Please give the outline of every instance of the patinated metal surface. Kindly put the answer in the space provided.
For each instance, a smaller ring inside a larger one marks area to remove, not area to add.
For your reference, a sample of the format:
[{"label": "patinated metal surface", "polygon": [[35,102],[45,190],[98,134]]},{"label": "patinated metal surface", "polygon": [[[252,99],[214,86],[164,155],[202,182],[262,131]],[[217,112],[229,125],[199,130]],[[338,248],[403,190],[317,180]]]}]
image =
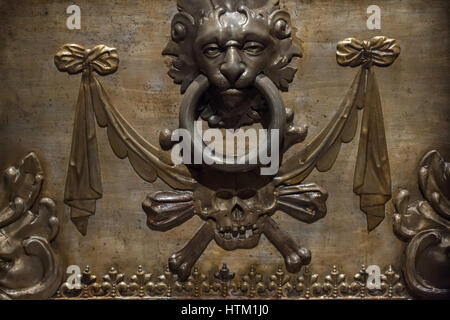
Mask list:
[{"label": "patinated metal surface", "polygon": [[52,296],[59,287],[62,279],[62,272],[60,258],[52,247],[51,243],[57,236],[59,229],[59,221],[56,214],[55,203],[52,199],[40,196],[44,176],[38,159],[34,153],[30,153],[15,165],[8,168],[1,174],[0,197],[0,299],[46,299]]},{"label": "patinated metal surface", "polygon": [[[1,12],[5,22],[2,27],[1,76],[3,80],[0,145],[2,152],[0,163],[3,168],[16,161],[25,153],[32,150],[38,153],[50,182],[46,189],[56,199],[63,227],[56,243],[61,250],[64,264],[91,265],[99,275],[112,266],[127,274],[134,274],[137,264],[143,264],[146,270],[162,272],[168,255],[189,239],[202,223],[195,218],[173,230],[162,233],[145,228],[146,218],[139,205],[148,194],[168,189],[164,182],[146,183],[134,174],[128,163],[116,159],[108,146],[106,134],[98,130],[99,157],[103,179],[103,199],[97,202],[96,218],[90,221],[86,238],[82,237],[70,222],[68,209],[62,203],[73,121],[73,106],[76,96],[77,80],[55,73],[52,58],[62,43],[72,42],[93,46],[101,42],[114,47],[120,52],[121,62],[119,72],[102,80],[114,104],[123,116],[154,145],[158,145],[158,134],[166,128],[177,128],[178,122],[179,90],[166,75],[168,59],[160,56],[164,44],[169,40],[170,18],[178,11],[172,2],[125,1],[113,6],[95,2],[79,3],[83,10],[83,28],[79,31],[65,30],[65,9],[70,3],[48,1],[26,4],[18,2],[1,2]],[[392,179],[393,189],[406,188],[414,192],[416,178],[412,175],[422,155],[431,148],[437,148],[446,159],[449,151],[448,84],[448,33],[447,24],[448,6],[446,2],[409,1],[405,4],[387,0],[382,4],[390,9],[383,11],[383,26],[381,31],[365,30],[365,10],[370,3],[346,1],[322,1],[315,3],[287,1],[283,4],[291,13],[295,36],[302,39],[303,55],[298,73],[286,94],[282,94],[285,105],[295,111],[294,125],[300,126],[307,123],[312,137],[328,124],[355,73],[337,66],[335,60],[336,43],[349,36],[366,40],[381,33],[397,39],[402,47],[402,56],[386,71],[377,71],[380,87]],[[356,143],[343,146],[334,168],[327,174],[313,172],[305,182],[315,181],[329,192],[327,217],[312,225],[303,225],[290,217],[278,215],[274,218],[293,238],[315,254],[311,265],[318,274],[326,274],[333,263],[350,272],[354,272],[355,266],[375,264],[400,266],[403,243],[394,236],[389,222],[386,218],[375,231],[368,234],[364,216],[360,214],[358,198],[352,192],[354,164],[358,147]],[[270,274],[282,260],[280,254],[262,237],[259,246],[251,251],[241,250],[228,252],[211,243],[198,263],[200,270],[209,270],[212,279],[218,265],[224,262],[238,274],[243,274],[250,264],[256,264],[263,274]],[[389,219],[392,215],[393,207],[388,201],[386,212]],[[287,154],[300,151],[300,146],[294,146]],[[36,37],[47,40],[36,43]]]}]

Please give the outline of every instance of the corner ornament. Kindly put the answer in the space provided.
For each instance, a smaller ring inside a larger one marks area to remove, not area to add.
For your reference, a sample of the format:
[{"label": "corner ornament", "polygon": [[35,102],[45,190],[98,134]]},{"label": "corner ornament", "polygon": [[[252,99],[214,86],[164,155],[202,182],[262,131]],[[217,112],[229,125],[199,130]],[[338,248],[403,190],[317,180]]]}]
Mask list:
[{"label": "corner ornament", "polygon": [[5,170],[1,176],[0,187],[0,300],[4,299],[8,300],[13,299],[25,300],[32,299],[46,299],[52,296],[57,290],[62,279],[62,273],[58,256],[52,247],[51,243],[55,238],[58,232],[59,222],[55,212],[55,203],[49,198],[39,199],[37,207],[33,206],[37,201],[43,181],[43,173],[38,159],[34,153],[30,153],[16,165]]},{"label": "corner ornament", "polygon": [[395,211],[393,224],[394,230],[397,235],[408,242],[405,252],[405,259],[403,267],[405,281],[411,293],[418,297],[435,299],[439,298],[446,299],[450,298],[450,171],[450,163],[444,160],[438,151],[434,150],[427,153],[420,162],[419,179],[419,185],[425,200],[410,203],[409,191],[405,190],[400,191],[394,196]]}]

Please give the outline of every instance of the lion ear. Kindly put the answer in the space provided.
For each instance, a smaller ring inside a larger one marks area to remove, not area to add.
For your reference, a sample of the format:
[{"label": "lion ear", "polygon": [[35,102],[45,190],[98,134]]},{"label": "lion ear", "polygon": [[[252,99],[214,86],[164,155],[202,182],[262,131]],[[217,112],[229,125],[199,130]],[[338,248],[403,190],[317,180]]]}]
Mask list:
[{"label": "lion ear", "polygon": [[278,42],[277,48],[278,52],[278,57],[263,71],[277,86],[281,91],[288,91],[289,85],[293,80],[297,70],[296,66],[294,66],[292,62],[295,57],[301,58],[303,56],[301,48],[294,43],[292,38],[296,28],[292,28],[291,23],[291,19],[289,13],[283,10],[275,10],[269,17],[269,25],[271,34]]},{"label": "lion ear", "polygon": [[194,54],[194,48],[193,44],[195,35],[195,22],[193,17],[189,14],[185,12],[180,12],[175,15],[171,24],[171,38],[162,53],[165,56],[171,56],[173,59],[168,75],[174,80],[174,83],[182,85],[181,88],[181,93],[184,93],[187,84],[191,83],[199,73],[198,67],[195,61]]},{"label": "lion ear", "polygon": [[276,10],[270,14],[269,19],[269,23],[270,31],[272,35],[280,40],[290,37],[292,32],[291,25],[291,19],[290,15],[287,11],[283,10]]}]

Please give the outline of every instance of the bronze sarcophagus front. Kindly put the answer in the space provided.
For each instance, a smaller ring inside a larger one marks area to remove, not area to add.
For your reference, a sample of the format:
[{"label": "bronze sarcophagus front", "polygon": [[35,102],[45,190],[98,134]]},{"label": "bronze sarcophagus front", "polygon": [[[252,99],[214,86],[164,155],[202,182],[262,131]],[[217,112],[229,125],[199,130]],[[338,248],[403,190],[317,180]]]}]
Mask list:
[{"label": "bronze sarcophagus front", "polygon": [[2,21],[0,139],[2,176],[0,192],[0,299],[159,299],[163,298],[368,299],[448,298],[450,293],[450,130],[448,80],[448,1],[385,1],[379,6],[363,1],[230,0],[124,1],[120,2],[82,1],[75,5],[66,1],[45,0],[40,2],[0,1]]}]

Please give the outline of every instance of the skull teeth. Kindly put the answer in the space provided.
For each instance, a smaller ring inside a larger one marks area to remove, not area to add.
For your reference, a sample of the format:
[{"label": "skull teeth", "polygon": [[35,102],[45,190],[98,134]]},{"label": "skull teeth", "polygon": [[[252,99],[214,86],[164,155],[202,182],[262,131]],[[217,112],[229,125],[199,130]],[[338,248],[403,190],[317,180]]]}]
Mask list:
[{"label": "skull teeth", "polygon": [[227,240],[234,240],[238,239],[243,240],[250,238],[259,233],[259,230],[251,225],[247,226],[242,226],[238,227],[238,226],[229,227],[217,226],[218,231],[221,238]]},{"label": "skull teeth", "polygon": [[248,230],[257,230],[258,228],[256,224],[252,225],[238,225],[228,226],[224,226],[217,224],[216,226],[217,230],[221,233],[228,233],[226,232],[232,233],[236,233],[238,232],[244,234]]}]

